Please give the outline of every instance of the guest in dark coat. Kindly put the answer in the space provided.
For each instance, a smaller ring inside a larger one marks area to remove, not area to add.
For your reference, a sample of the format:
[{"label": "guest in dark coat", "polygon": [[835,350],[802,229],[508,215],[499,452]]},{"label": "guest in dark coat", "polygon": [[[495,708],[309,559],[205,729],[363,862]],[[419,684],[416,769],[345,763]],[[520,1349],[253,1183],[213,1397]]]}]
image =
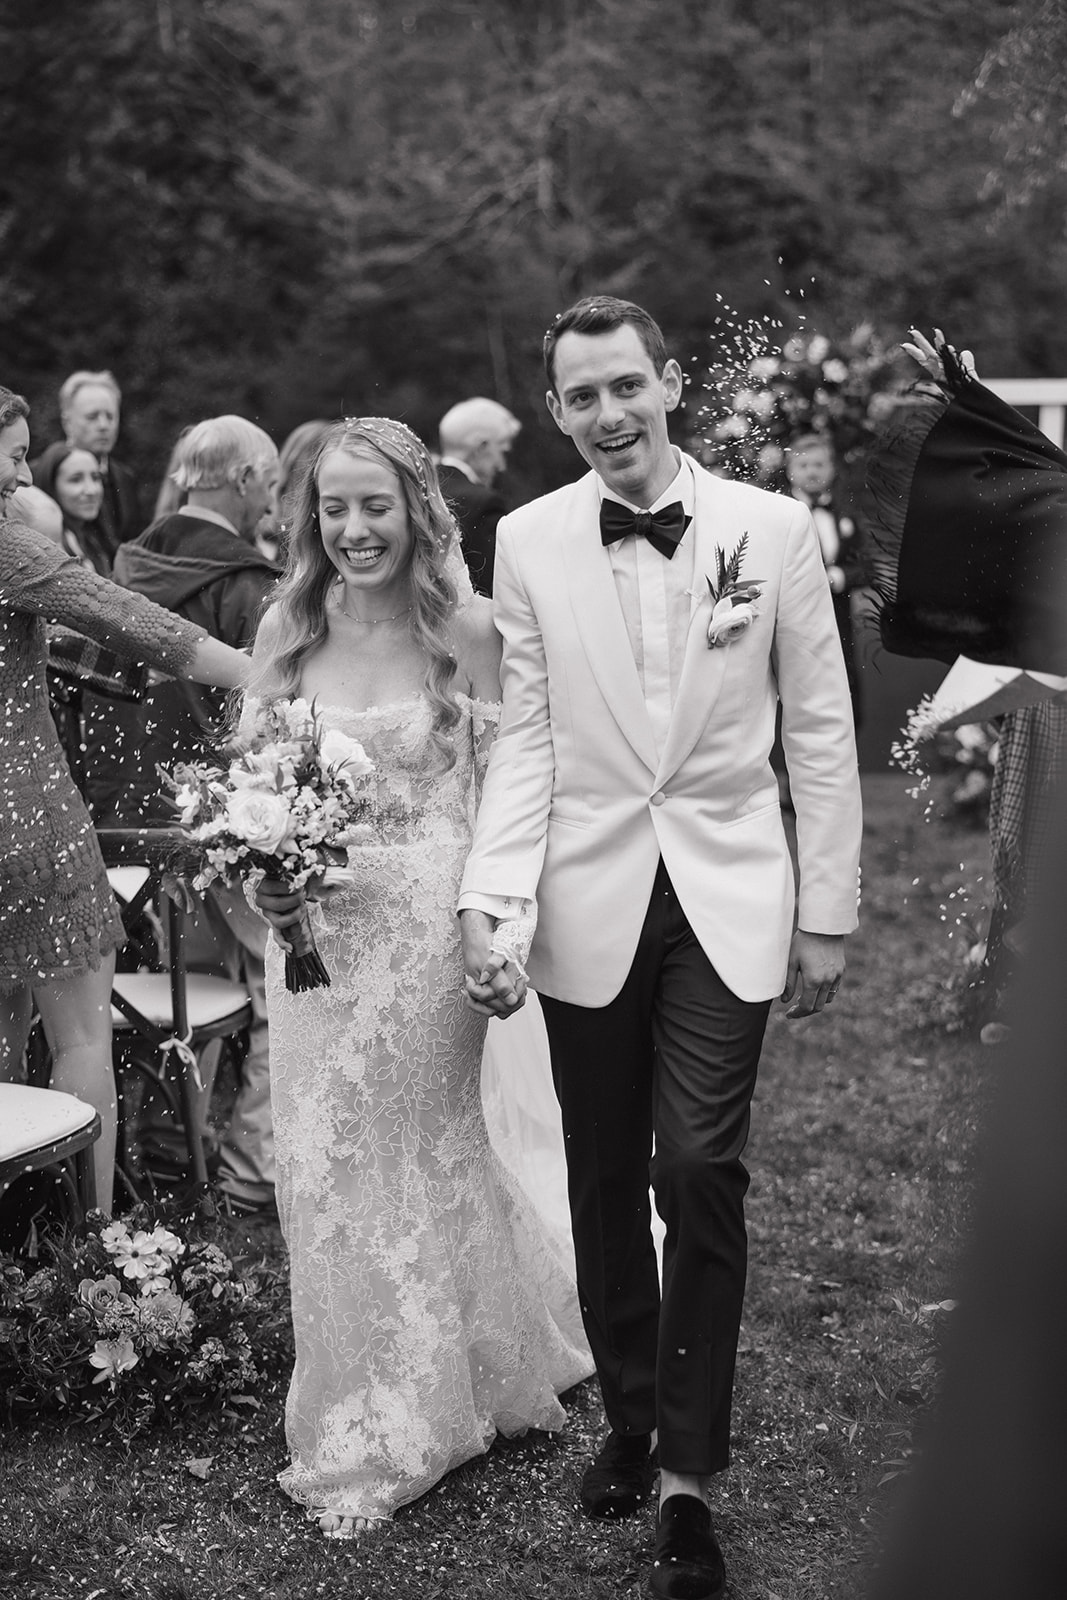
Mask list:
[{"label": "guest in dark coat", "polygon": [[489,398],[475,397],[454,405],[439,422],[440,457],[438,473],[441,489],[459,524],[462,548],[475,591],[488,596],[492,593],[497,522],[508,508],[504,498],[493,486],[506,464],[507,456],[522,424],[503,406]]},{"label": "guest in dark coat", "polygon": [[825,436],[811,431],[792,440],[786,455],[786,469],[792,497],[809,506],[815,522],[832,599],[847,672],[855,725],[858,729],[861,719],[861,701],[851,594],[871,581],[862,528],[835,489],[836,463],[832,442]]}]

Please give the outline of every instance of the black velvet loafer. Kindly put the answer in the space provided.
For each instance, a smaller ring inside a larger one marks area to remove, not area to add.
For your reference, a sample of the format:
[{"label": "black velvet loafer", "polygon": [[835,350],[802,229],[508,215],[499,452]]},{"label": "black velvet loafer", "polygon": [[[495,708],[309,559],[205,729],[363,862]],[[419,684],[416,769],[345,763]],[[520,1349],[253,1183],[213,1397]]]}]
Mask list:
[{"label": "black velvet loafer", "polygon": [[655,1475],[655,1456],[651,1446],[651,1434],[624,1436],[612,1430],[582,1478],[581,1505],[588,1516],[605,1521],[625,1518],[635,1513],[651,1494]]},{"label": "black velvet loafer", "polygon": [[719,1600],[725,1589],[725,1568],[722,1553],[713,1529],[710,1511],[704,1501],[687,1493],[667,1497],[660,1510],[654,1558],[649,1580],[651,1592],[661,1600]]}]

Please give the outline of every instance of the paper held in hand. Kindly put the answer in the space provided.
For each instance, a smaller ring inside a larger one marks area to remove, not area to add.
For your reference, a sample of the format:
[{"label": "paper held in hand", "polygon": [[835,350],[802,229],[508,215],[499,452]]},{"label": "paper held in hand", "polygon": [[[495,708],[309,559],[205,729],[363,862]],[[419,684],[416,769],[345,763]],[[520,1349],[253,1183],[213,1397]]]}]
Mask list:
[{"label": "paper held in hand", "polygon": [[1067,678],[1006,666],[987,665],[960,655],[924,710],[922,734],[928,738],[937,732],[984,721],[1067,694]]}]

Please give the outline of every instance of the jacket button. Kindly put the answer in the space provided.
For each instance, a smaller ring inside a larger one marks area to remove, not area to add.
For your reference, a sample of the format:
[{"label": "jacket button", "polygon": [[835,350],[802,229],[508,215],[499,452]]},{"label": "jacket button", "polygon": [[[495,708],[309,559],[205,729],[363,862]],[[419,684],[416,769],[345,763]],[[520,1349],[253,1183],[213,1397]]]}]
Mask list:
[{"label": "jacket button", "polygon": [[651,796],[651,804],[658,806],[662,805],[666,801],[667,797],[663,791],[658,791]]}]

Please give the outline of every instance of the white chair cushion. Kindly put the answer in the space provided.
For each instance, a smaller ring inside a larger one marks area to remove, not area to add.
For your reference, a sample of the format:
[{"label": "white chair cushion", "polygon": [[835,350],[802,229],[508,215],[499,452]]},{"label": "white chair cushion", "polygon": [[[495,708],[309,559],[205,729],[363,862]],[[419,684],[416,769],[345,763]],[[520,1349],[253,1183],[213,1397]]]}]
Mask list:
[{"label": "white chair cushion", "polygon": [[[239,1011],[248,1004],[248,993],[241,985],[206,975],[189,973],[186,980],[186,991],[189,1025],[194,1030],[215,1024]],[[167,1028],[172,1026],[170,979],[168,974],[134,973],[116,973],[112,989],[126,999],[155,1025]],[[132,1031],[132,1023],[113,1005],[112,1010],[113,1027],[118,1031]]]},{"label": "white chair cushion", "polygon": [[112,867],[107,869],[107,876],[110,885],[121,901],[128,904],[145,884],[150,875],[147,867],[134,865],[122,867]]},{"label": "white chair cushion", "polygon": [[88,1126],[96,1114],[92,1106],[71,1095],[59,1091],[16,1084],[0,1083],[0,1161],[7,1161],[67,1138]]}]

